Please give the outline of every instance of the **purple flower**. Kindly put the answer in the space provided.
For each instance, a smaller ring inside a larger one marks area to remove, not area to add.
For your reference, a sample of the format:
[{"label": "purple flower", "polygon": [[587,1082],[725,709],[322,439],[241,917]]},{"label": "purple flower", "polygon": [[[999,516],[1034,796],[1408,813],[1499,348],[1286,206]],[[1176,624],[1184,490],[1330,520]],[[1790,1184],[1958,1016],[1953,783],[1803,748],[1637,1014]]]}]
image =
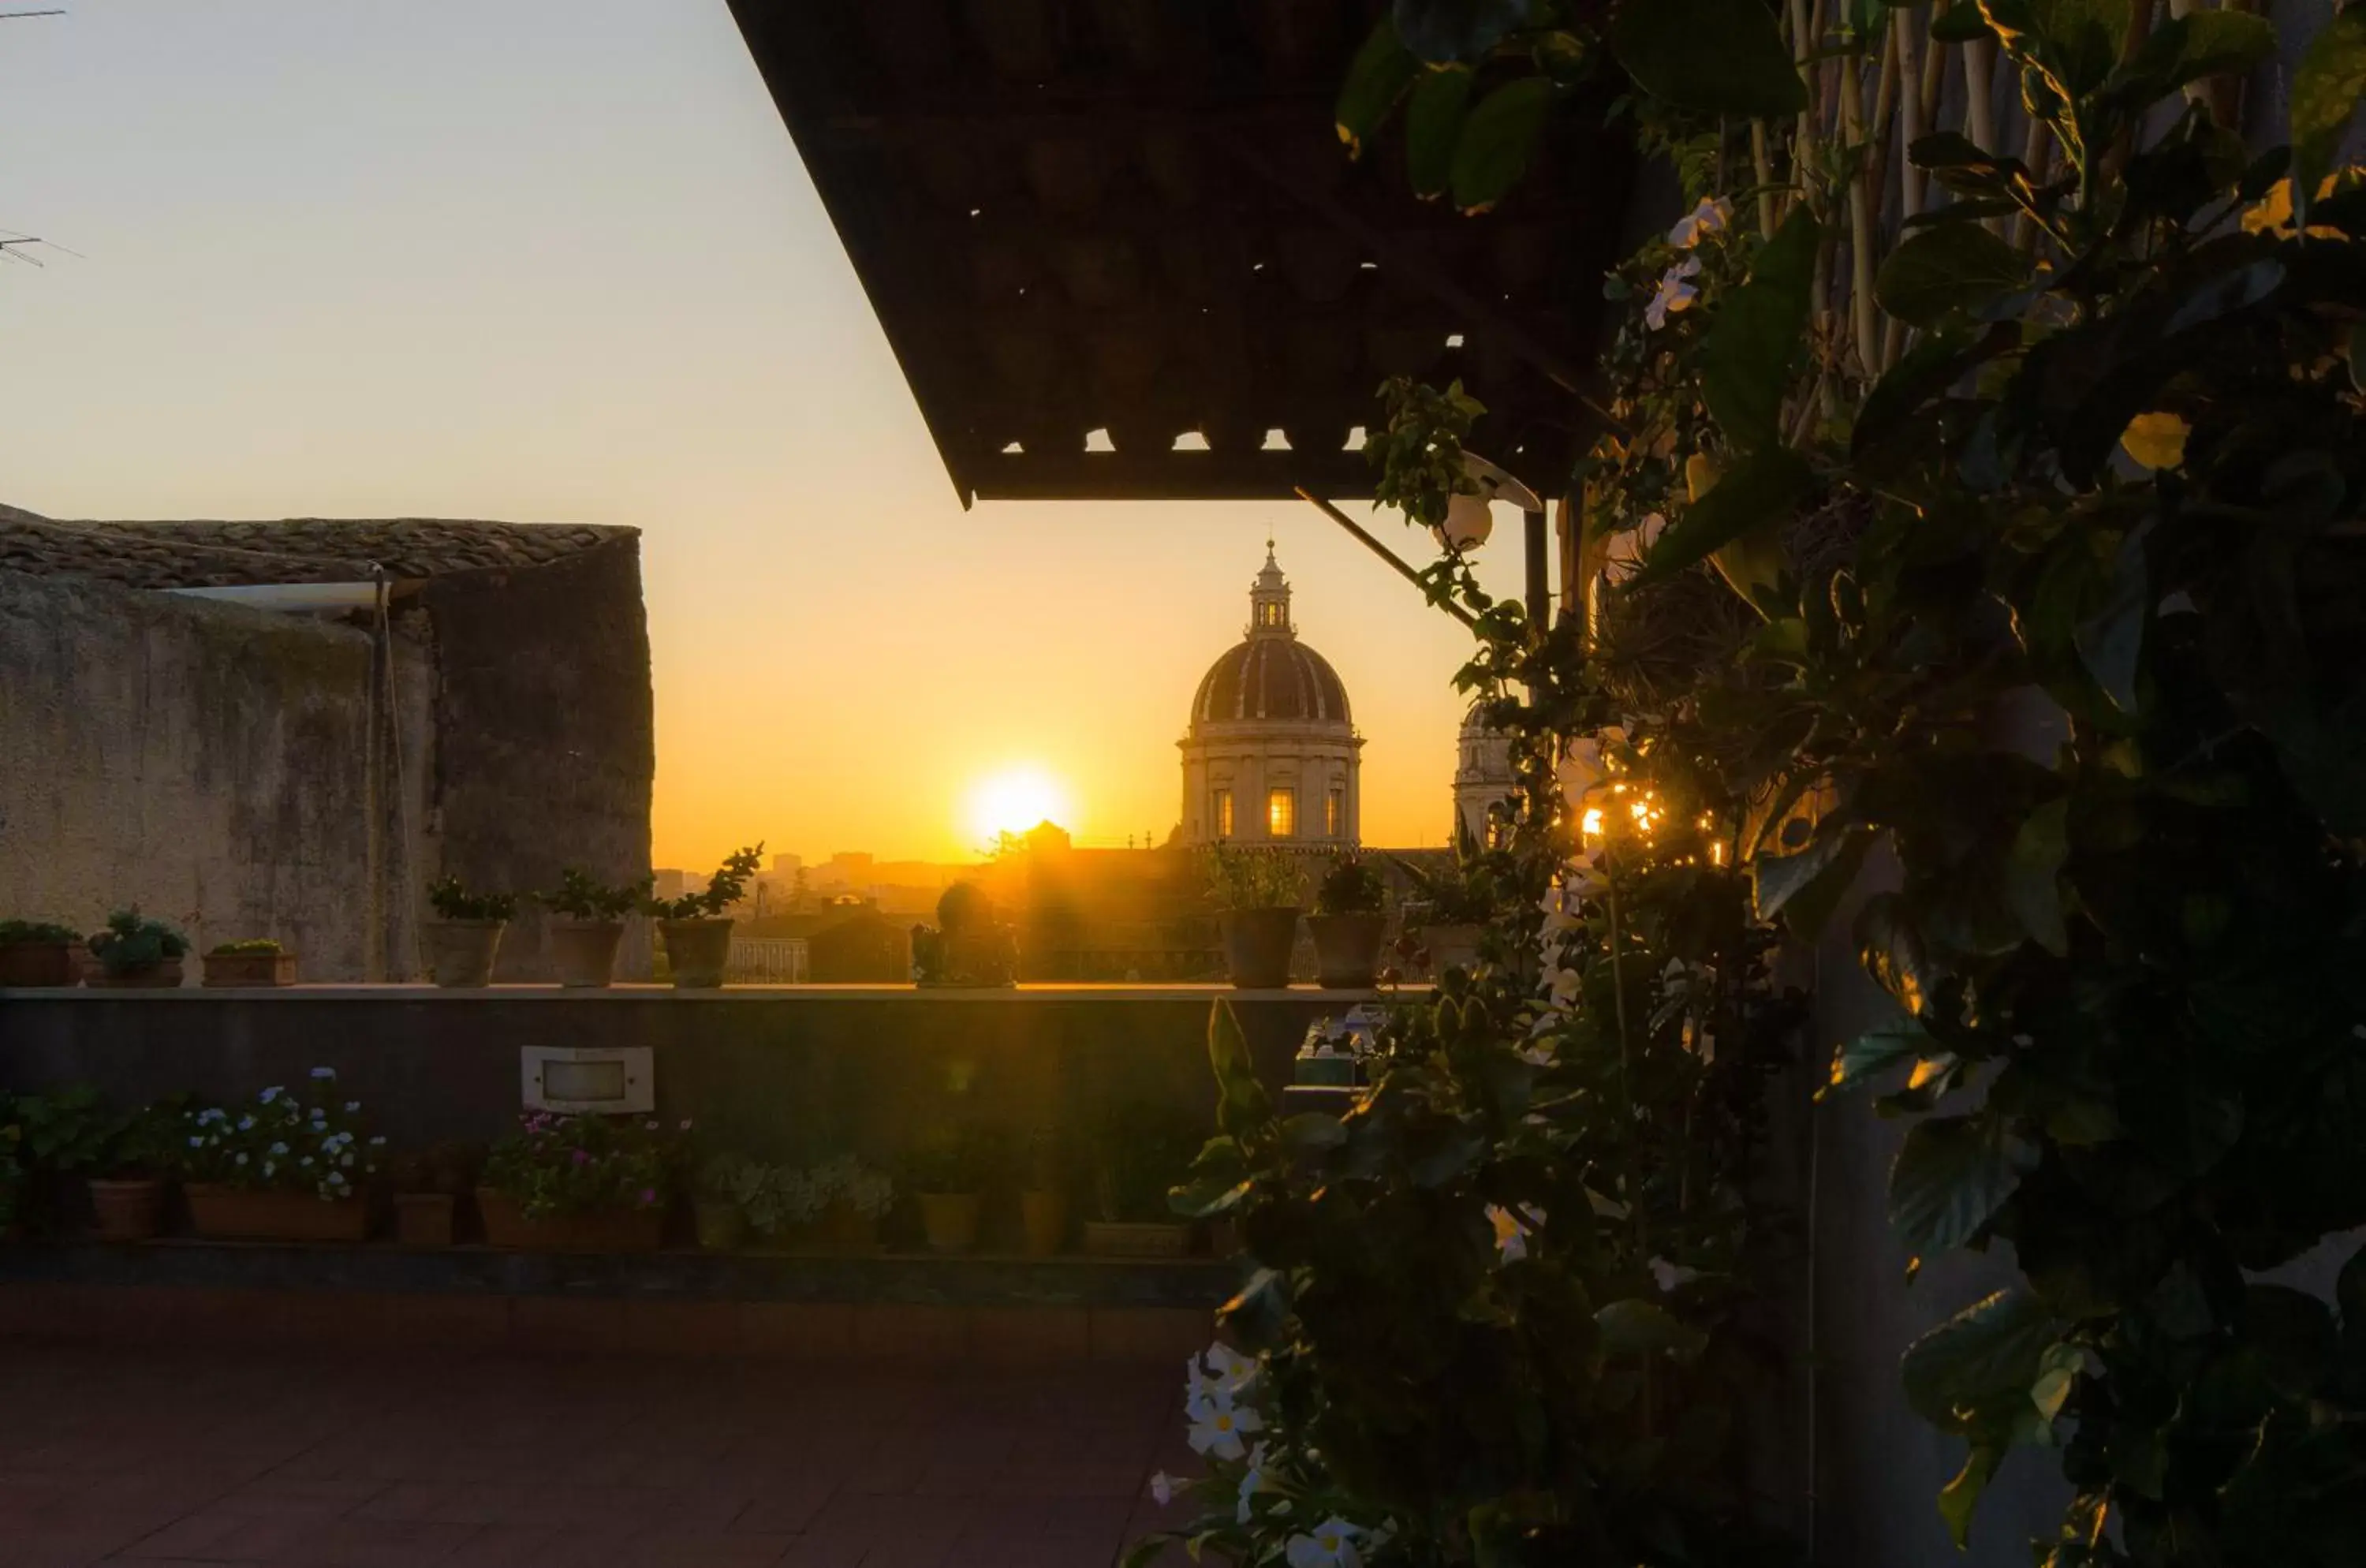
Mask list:
[{"label": "purple flower", "polygon": [[592,1157],[588,1151],[580,1148],[572,1151],[572,1162],[578,1166],[589,1164]]},{"label": "purple flower", "polygon": [[655,1204],[657,1198],[656,1192],[653,1189],[644,1189],[640,1196],[640,1203],[642,1207],[649,1207]]}]

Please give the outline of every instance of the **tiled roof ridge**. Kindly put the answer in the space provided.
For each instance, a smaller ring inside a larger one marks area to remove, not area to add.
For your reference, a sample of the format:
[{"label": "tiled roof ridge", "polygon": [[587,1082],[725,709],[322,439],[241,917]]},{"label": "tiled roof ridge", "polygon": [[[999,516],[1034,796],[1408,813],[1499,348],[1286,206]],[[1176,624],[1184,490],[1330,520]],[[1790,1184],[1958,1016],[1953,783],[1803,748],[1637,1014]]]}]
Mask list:
[{"label": "tiled roof ridge", "polygon": [[520,570],[558,561],[616,541],[637,537],[639,530],[626,526],[422,518],[375,519],[295,518],[266,522],[189,521],[61,521],[9,509],[0,513],[0,568],[41,574],[88,576],[148,588],[367,579],[376,566],[396,580],[413,580],[465,571]]}]

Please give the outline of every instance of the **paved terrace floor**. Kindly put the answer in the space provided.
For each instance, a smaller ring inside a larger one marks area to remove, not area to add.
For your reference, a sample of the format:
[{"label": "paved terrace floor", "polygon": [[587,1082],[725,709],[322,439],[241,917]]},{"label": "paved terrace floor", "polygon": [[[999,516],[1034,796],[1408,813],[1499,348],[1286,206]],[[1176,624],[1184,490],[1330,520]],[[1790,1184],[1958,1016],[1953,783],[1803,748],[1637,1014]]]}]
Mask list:
[{"label": "paved terrace floor", "polygon": [[0,1340],[0,1568],[56,1568],[100,1562],[287,1565],[291,1568],[568,1568],[781,1564],[805,1568],[1101,1568],[1159,1517],[1145,1491],[1151,1472],[1190,1468],[1177,1410],[1181,1375],[1088,1364],[1040,1371],[454,1357],[362,1362],[308,1354],[67,1348]]}]

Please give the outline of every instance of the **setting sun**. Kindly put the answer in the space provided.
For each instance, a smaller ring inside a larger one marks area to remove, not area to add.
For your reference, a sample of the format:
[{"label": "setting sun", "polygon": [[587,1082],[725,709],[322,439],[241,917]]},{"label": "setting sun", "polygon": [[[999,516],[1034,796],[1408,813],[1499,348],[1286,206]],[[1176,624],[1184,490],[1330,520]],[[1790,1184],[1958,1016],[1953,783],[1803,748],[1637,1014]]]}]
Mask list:
[{"label": "setting sun", "polygon": [[966,824],[972,837],[983,846],[990,844],[1001,832],[1022,833],[1046,820],[1065,823],[1071,805],[1065,786],[1039,766],[1014,766],[984,779],[971,789],[967,803]]}]

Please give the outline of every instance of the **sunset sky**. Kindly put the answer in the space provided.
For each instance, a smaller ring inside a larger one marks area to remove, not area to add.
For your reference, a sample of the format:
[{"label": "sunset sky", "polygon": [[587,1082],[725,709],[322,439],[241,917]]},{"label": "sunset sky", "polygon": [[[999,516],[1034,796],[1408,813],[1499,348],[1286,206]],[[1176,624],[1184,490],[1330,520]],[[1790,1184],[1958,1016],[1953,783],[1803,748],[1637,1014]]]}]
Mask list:
[{"label": "sunset sky", "polygon": [[[72,247],[0,272],[0,501],[61,517],[450,516],[630,525],[641,528],[657,697],[656,863],[699,867],[750,839],[800,853],[953,859],[978,849],[972,799],[984,780],[1032,766],[1065,788],[1082,840],[1166,832],[1178,818],[1177,740],[1198,677],[1239,632],[1268,531],[1294,583],[1301,633],[1339,668],[1365,736],[1364,839],[1380,844],[1442,842],[1460,704],[1448,684],[1469,639],[1337,528],[1303,505],[958,503],[879,329],[721,0],[46,0],[72,15],[0,24],[0,227]],[[1486,562],[1491,586],[1517,590],[1516,526]],[[1426,545],[1386,517],[1374,529],[1413,556]]]}]

